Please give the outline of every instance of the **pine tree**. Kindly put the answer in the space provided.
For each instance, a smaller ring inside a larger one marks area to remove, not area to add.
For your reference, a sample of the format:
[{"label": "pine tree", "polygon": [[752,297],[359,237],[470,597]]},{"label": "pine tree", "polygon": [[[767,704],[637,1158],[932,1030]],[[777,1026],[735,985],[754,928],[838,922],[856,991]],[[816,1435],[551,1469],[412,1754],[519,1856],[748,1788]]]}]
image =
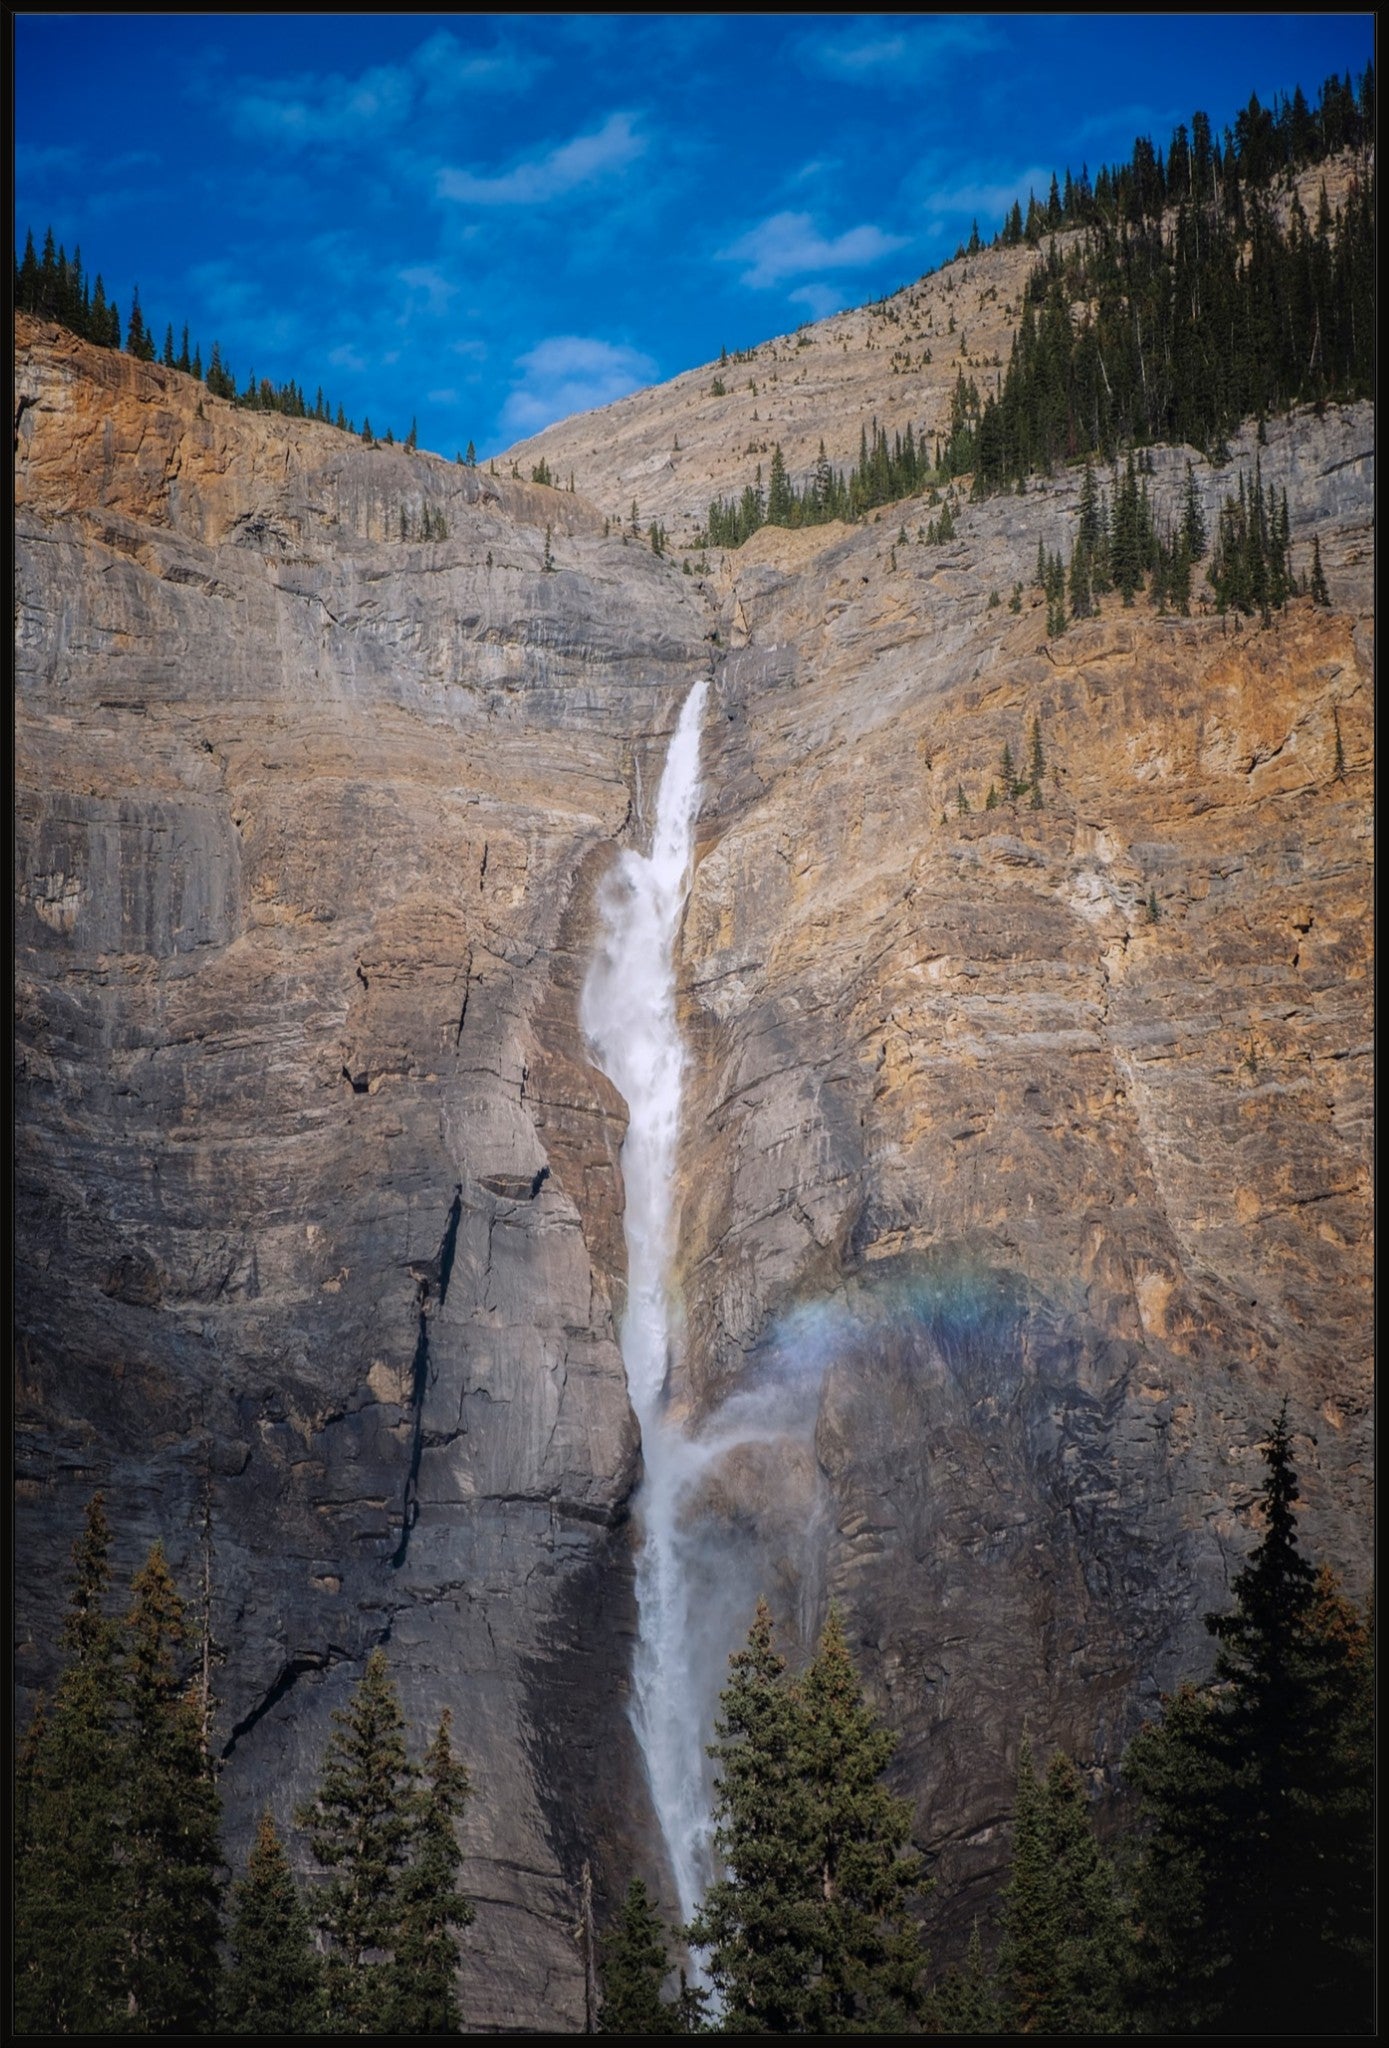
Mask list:
[{"label": "pine tree", "polygon": [[999,1962],[1001,1989],[1012,2031],[1050,2035],[1100,2034],[1117,2030],[1122,2018],[1122,1994],[1127,1954],[1126,1933],[1116,1897],[1112,1874],[1095,1841],[1081,1779],[1071,1761],[1058,1753],[1039,1786],[1029,1744],[1023,1743],[1019,1761],[1013,1864],[1005,1898],[1004,1933]]},{"label": "pine tree", "polygon": [[672,2024],[674,2013],[661,1994],[671,1967],[664,1928],[641,1878],[630,1882],[617,1926],[602,1944],[602,2003],[599,2015],[599,2031],[631,2035],[663,2035],[682,2030]]},{"label": "pine tree", "polygon": [[1138,1877],[1138,2005],[1145,2019],[1165,2027],[1272,2034],[1362,2032],[1371,2027],[1373,1917],[1368,1625],[1333,1600],[1297,1545],[1295,1506],[1298,1493],[1285,1403],[1264,1449],[1263,1536],[1234,1582],[1235,1608],[1206,1620],[1219,1645],[1212,1693],[1184,1690],[1134,1742],[1124,1765],[1153,1824]]},{"label": "pine tree", "polygon": [[220,1803],[204,1751],[196,1696],[184,1684],[176,1661],[185,1639],[184,1611],[161,1545],[157,1542],[132,1582],[124,1700],[127,1718],[123,1748],[125,1817],[121,1841],[121,1882],[129,2006],[139,2032],[197,2032],[211,2020],[217,1987],[222,1882],[219,1840]]},{"label": "pine tree", "polygon": [[997,2037],[1005,2032],[1005,2016],[995,1979],[986,1962],[977,1920],[973,1925],[964,1964],[961,1968],[950,1971],[936,1986],[928,2006],[928,2032]]},{"label": "pine tree", "polygon": [[924,1955],[905,1906],[908,1896],[923,1889],[920,1858],[907,1848],[911,1809],[879,1782],[895,1741],[875,1726],[854,1672],[837,1614],[831,1614],[814,1661],[799,1682],[791,1683],[773,1643],[770,1610],[760,1601],[746,1650],[736,1653],[712,1752],[720,1766],[715,1817],[726,1874],[712,1885],[689,1933],[694,1945],[708,1950],[710,1974],[724,2002],[726,2029],[764,2032],[896,2030],[917,2010]]},{"label": "pine tree", "polygon": [[15,1847],[14,2010],[17,2032],[92,2034],[112,2031],[124,2013],[122,1915],[117,1851],[123,1773],[118,1721],[119,1683],[118,1631],[103,1609],[109,1592],[109,1529],[100,1492],[88,1506],[84,1530],[74,1550],[74,1582],[62,1641],[70,1659],[49,1705],[30,1727],[21,1759]]},{"label": "pine tree", "polygon": [[328,1944],[325,1972],[330,2030],[350,2033],[373,2032],[392,1987],[391,1962],[401,1921],[402,1875],[409,1853],[414,1772],[407,1757],[401,1713],[383,1651],[373,1650],[347,1710],[336,1710],[316,1795],[299,1809],[296,1821],[307,1831],[314,1856],[333,1876],[314,1896],[314,1917]]},{"label": "pine tree", "polygon": [[733,1655],[711,1752],[719,1767],[715,1807],[717,1843],[726,1873],[710,1885],[689,1929],[692,1944],[708,1951],[709,1972],[723,2005],[725,2027],[730,2031],[790,2032],[804,2030],[808,1981],[816,1918],[814,1853],[810,1801],[800,1781],[797,1717],[785,1676],[785,1660],[774,1646],[770,1608],[760,1600],[746,1647]]},{"label": "pine tree", "polygon": [[457,1931],[469,1926],[474,1916],[472,1904],[456,1888],[462,1858],[455,1829],[471,1790],[466,1769],[454,1757],[451,1744],[452,1713],[445,1709],[423,1765],[423,1782],[411,1814],[410,1859],[400,1881],[399,1929],[395,1945],[387,2030],[409,2035],[429,2035],[459,2031],[460,2021],[455,1989],[458,1958]]},{"label": "pine tree", "polygon": [[1043,807],[1042,785],[1045,767],[1045,758],[1043,749],[1039,714],[1034,714],[1031,732],[1029,781],[1031,808],[1038,809]]},{"label": "pine tree", "polygon": [[244,1879],[233,1888],[229,1945],[232,1959],[224,1977],[220,2001],[223,2024],[229,2032],[267,2037],[324,2031],[322,1963],[313,1947],[309,1919],[286,1858],[270,1812],[263,1813]]},{"label": "pine tree", "polygon": [[794,1691],[801,1721],[801,1771],[812,1805],[816,1872],[818,1957],[812,1979],[808,2018],[812,2031],[901,2031],[919,2011],[925,1958],[918,1931],[907,1915],[907,1897],[925,1892],[922,1857],[910,1848],[912,1805],[890,1792],[881,1780],[896,1746],[896,1737],[876,1725],[849,1655],[837,1609],[832,1609],[812,1664]]},{"label": "pine tree", "polygon": [[1319,537],[1314,537],[1313,554],[1310,583],[1310,593],[1313,603],[1321,608],[1330,609],[1331,601],[1322,563],[1320,550]]}]

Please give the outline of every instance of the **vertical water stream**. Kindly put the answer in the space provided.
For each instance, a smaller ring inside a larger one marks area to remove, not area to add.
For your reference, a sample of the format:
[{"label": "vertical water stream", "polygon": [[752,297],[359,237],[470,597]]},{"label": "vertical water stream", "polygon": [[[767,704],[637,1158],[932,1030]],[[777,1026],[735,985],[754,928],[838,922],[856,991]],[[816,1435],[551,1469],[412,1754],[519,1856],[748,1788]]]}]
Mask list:
[{"label": "vertical water stream", "polygon": [[665,1405],[674,1334],[672,1295],[674,1192],[684,1060],[676,1013],[674,947],[689,887],[694,824],[698,808],[700,723],[708,686],[701,682],[689,693],[672,736],[656,798],[649,855],[625,849],[599,895],[600,942],[581,996],[581,1022],[599,1064],[627,1102],[630,1122],[622,1150],[629,1293],[620,1338],[629,1391],[642,1430],[645,1476],[637,1504],[641,1539],[636,1574],[639,1634],[634,1670],[633,1717],[685,1919],[693,1912],[709,1876],[710,1817],[703,1744],[709,1739],[691,1582],[681,1547],[681,1504],[700,1459]]}]

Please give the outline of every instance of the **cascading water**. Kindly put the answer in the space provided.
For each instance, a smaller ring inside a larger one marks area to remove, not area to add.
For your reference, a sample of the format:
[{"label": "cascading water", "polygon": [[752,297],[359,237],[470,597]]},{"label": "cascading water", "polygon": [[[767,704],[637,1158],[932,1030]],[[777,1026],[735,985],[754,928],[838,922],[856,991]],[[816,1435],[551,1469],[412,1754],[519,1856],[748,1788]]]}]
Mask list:
[{"label": "cascading water", "polygon": [[630,1121],[622,1152],[629,1295],[620,1335],[629,1393],[642,1430],[645,1476],[638,1504],[641,1539],[636,1575],[639,1639],[634,1672],[634,1721],[679,1895],[682,1918],[691,1916],[710,1874],[710,1814],[703,1747],[708,1738],[704,1674],[695,1670],[700,1634],[692,1611],[693,1581],[682,1543],[682,1505],[707,1459],[707,1447],[689,1442],[665,1406],[674,1330],[671,1285],[675,1174],[684,1062],[675,1004],[674,944],[689,887],[694,823],[698,807],[700,723],[708,686],[701,682],[689,694],[670,742],[656,800],[650,854],[623,851],[600,895],[601,943],[582,992],[581,1021],[599,1064],[626,1100]]}]

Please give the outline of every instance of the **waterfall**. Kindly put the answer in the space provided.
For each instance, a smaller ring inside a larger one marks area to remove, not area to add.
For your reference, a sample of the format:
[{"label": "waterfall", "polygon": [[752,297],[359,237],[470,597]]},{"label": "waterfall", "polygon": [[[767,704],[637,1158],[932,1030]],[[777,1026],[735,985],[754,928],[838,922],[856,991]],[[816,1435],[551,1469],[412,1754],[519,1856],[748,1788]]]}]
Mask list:
[{"label": "waterfall", "polygon": [[682,1534],[682,1508],[709,1455],[706,1447],[689,1441],[665,1405],[674,1334],[672,1295],[674,1185],[685,1058],[676,1016],[674,946],[689,887],[694,823],[698,808],[700,723],[708,685],[700,683],[689,693],[669,745],[656,799],[650,853],[624,850],[599,894],[600,942],[582,993],[581,1022],[599,1065],[626,1100],[630,1121],[622,1152],[629,1293],[619,1336],[630,1396],[642,1430],[645,1475],[636,1506],[641,1538],[635,1579],[640,1632],[634,1667],[633,1718],[685,1919],[692,1914],[711,1873],[711,1827],[704,1747],[712,1734],[708,1724],[708,1660],[702,1649],[692,1564]]}]

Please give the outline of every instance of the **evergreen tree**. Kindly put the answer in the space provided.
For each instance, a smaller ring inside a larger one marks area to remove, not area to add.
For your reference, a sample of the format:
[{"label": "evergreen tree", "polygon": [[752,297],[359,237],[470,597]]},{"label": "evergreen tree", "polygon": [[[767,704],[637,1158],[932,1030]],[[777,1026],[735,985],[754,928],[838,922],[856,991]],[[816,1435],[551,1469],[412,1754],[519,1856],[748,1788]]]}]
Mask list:
[{"label": "evergreen tree", "polygon": [[808,2016],[811,2030],[897,2032],[919,2012],[925,1958],[918,1931],[907,1915],[906,1899],[925,1890],[922,1857],[910,1848],[912,1805],[890,1792],[881,1780],[896,1746],[896,1737],[875,1724],[851,1661],[838,1612],[832,1609],[812,1664],[794,1691],[801,1722],[802,1775],[811,1799],[816,1870],[818,1959],[812,1979]]},{"label": "evergreen tree", "polygon": [[220,2001],[224,2027],[231,2033],[270,2036],[322,2032],[325,2018],[321,1961],[313,1947],[310,1924],[269,1811],[261,1818],[244,1879],[233,1888],[229,1945],[232,1959],[224,1977]]},{"label": "evergreen tree", "polygon": [[972,1928],[964,1965],[947,1973],[934,1989],[928,2006],[928,2032],[997,2037],[1005,2032],[1005,2014],[994,1977],[986,1962],[977,1920]]},{"label": "evergreen tree", "polygon": [[69,1659],[50,1706],[31,1725],[20,1762],[15,1840],[14,2011],[17,2032],[95,2034],[114,2030],[125,2011],[121,1895],[116,1848],[121,1815],[123,1765],[118,1720],[119,1686],[118,1631],[104,1611],[109,1589],[109,1529],[100,1492],[88,1506],[84,1530],[74,1550],[75,1573],[63,1640]]},{"label": "evergreen tree", "polygon": [[735,1654],[712,1753],[721,1765],[715,1815],[726,1874],[712,1885],[689,1933],[696,1946],[709,1950],[709,1971],[724,2001],[728,2031],[897,2031],[918,2008],[924,1955],[905,1906],[908,1896],[923,1889],[920,1858],[907,1848],[911,1809],[880,1783],[895,1740],[875,1726],[852,1666],[838,1616],[832,1612],[814,1661],[799,1682],[791,1683],[773,1643],[770,1610],[760,1601],[746,1649]]},{"label": "evergreen tree", "polygon": [[1319,537],[1314,537],[1313,554],[1309,589],[1313,603],[1321,608],[1330,609],[1331,601],[1322,563],[1320,550]]},{"label": "evergreen tree", "polygon": [[129,2006],[137,2032],[197,2032],[211,2020],[217,1985],[222,1883],[219,1838],[220,1804],[204,1749],[198,1703],[181,1678],[176,1659],[185,1639],[184,1610],[160,1543],[156,1543],[132,1582],[124,1702],[127,1716],[123,1746],[125,1819],[121,1840],[121,1883]]},{"label": "evergreen tree", "polygon": [[1285,1403],[1264,1449],[1263,1536],[1234,1582],[1235,1608],[1207,1620],[1220,1645],[1212,1693],[1184,1690],[1132,1744],[1125,1766],[1153,1824],[1138,1879],[1138,2007],[1157,2026],[1266,2034],[1358,2032],[1371,2028],[1373,1914],[1368,1625],[1329,1593],[1298,1548],[1295,1509],[1298,1491]]},{"label": "evergreen tree", "polygon": [[617,1926],[602,1944],[602,2003],[599,2015],[599,2031],[631,2035],[663,2035],[684,2030],[672,2023],[678,2015],[661,1995],[670,1967],[665,1930],[641,1878],[630,1882]]},{"label": "evergreen tree", "polygon": [[391,1964],[402,1916],[402,1876],[409,1853],[414,1772],[407,1758],[401,1713],[383,1650],[373,1650],[347,1710],[336,1710],[316,1795],[299,1809],[296,1821],[307,1831],[314,1856],[334,1876],[316,1894],[314,1918],[328,1945],[325,1973],[330,2030],[351,2033],[375,2031],[393,1986]]},{"label": "evergreen tree", "polygon": [[1038,809],[1043,807],[1042,785],[1045,767],[1039,714],[1034,714],[1031,732],[1029,782],[1031,793],[1031,808]]},{"label": "evergreen tree", "polygon": [[1072,1762],[1058,1753],[1041,1785],[1037,1782],[1029,1744],[1023,1743],[1019,1763],[1012,1870],[1005,1896],[1004,1933],[999,1962],[1002,1995],[1012,2031],[1054,2036],[1116,2032],[1121,2020],[1127,1943],[1110,1870],[1095,1841],[1081,1779]]},{"label": "evergreen tree", "polygon": [[797,1716],[785,1675],[785,1660],[774,1646],[770,1608],[760,1600],[746,1647],[733,1655],[711,1752],[719,1767],[715,1806],[717,1843],[726,1873],[710,1885],[690,1927],[690,1940],[708,1953],[710,1975],[721,1999],[727,2031],[791,2032],[804,2030],[816,1920],[814,1848],[810,1801],[801,1782]]},{"label": "evergreen tree", "polygon": [[400,1917],[395,1946],[388,2030],[414,2036],[458,2032],[460,2021],[454,1985],[459,1960],[455,1929],[467,1928],[474,1916],[472,1904],[456,1889],[462,1859],[456,1829],[470,1791],[467,1771],[454,1757],[451,1744],[451,1713],[445,1709],[423,1765],[423,1781],[411,1818],[410,1859],[400,1881]]}]

